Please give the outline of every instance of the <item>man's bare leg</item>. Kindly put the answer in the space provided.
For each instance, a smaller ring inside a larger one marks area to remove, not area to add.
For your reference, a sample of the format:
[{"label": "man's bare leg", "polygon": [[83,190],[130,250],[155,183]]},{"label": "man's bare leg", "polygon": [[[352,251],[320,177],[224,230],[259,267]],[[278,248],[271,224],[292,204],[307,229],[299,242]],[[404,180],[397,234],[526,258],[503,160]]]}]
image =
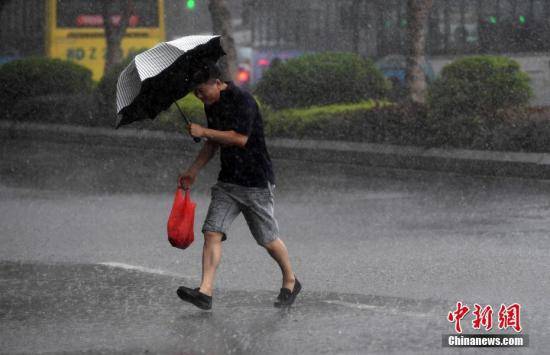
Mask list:
[{"label": "man's bare leg", "polygon": [[222,233],[216,232],[204,232],[204,239],[202,262],[202,278],[199,292],[212,296],[214,280],[216,271],[221,259],[221,255]]},{"label": "man's bare leg", "polygon": [[273,257],[280,267],[283,275],[283,282],[282,287],[294,290],[295,279],[290,262],[287,248],[281,239],[279,237],[273,241],[265,246],[265,247],[269,254]]}]

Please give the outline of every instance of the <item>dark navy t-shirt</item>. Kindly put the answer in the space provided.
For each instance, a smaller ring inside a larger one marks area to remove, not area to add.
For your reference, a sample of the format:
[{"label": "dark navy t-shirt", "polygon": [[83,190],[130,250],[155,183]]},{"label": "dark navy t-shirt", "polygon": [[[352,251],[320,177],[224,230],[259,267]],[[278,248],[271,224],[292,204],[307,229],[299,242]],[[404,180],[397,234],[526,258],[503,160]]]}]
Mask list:
[{"label": "dark navy t-shirt", "polygon": [[211,105],[204,105],[209,129],[225,131],[233,130],[249,137],[244,148],[236,146],[220,146],[221,171],[218,176],[218,181],[227,182],[249,187],[267,187],[267,182],[275,183],[272,163],[265,144],[263,122],[257,103],[251,94],[241,89],[229,81],[225,90],[221,90],[219,100]]}]

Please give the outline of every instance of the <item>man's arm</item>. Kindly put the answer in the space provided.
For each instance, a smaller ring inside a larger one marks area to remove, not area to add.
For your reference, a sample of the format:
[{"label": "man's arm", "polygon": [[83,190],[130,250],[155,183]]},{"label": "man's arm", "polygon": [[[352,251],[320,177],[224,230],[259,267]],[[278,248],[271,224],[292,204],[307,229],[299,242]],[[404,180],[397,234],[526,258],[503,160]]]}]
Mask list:
[{"label": "man's arm", "polygon": [[219,146],[217,142],[209,140],[204,143],[204,144],[190,168],[187,170],[193,170],[197,172],[205,165],[210,161],[215,154]]},{"label": "man's arm", "polygon": [[222,131],[206,128],[201,126],[197,124],[192,123],[187,127],[191,135],[197,137],[206,137],[209,141],[213,141],[220,144],[225,145],[234,145],[239,147],[244,148],[248,140],[248,136],[239,133],[233,130],[227,131]]},{"label": "man's arm", "polygon": [[181,172],[178,178],[178,186],[182,187],[185,186],[184,180],[188,180],[189,186],[194,183],[196,176],[202,167],[208,163],[212,158],[215,154],[219,146],[218,142],[208,140],[204,144],[194,161],[192,165],[185,171]]}]

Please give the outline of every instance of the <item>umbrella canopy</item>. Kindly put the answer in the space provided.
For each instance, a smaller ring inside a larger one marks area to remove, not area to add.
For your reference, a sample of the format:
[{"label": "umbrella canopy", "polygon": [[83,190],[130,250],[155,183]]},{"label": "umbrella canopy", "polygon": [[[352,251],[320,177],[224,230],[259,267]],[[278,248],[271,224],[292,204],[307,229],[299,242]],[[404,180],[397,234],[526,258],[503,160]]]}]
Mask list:
[{"label": "umbrella canopy", "polygon": [[172,41],[159,43],[154,47],[135,56],[131,63],[123,70],[118,79],[117,86],[117,111],[118,115],[116,125],[117,130],[122,125],[146,118],[153,119],[162,111],[166,110],[175,101],[189,93],[192,87],[191,75],[206,61],[216,61],[225,53],[221,47],[220,36],[187,36]]}]

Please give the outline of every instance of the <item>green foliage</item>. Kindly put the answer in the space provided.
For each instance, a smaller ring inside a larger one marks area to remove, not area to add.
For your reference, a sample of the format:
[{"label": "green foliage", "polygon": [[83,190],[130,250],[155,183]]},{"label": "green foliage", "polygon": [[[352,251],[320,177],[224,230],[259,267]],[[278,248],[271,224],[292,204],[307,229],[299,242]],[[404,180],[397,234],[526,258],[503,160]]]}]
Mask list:
[{"label": "green foliage", "polygon": [[429,106],[435,115],[448,116],[485,114],[493,115],[500,109],[527,105],[532,95],[527,74],[521,71],[518,63],[510,58],[495,56],[473,56],[460,59],[444,67],[439,78],[434,82],[429,91]]},{"label": "green foliage", "polygon": [[[302,100],[301,105],[294,101],[292,108],[275,109],[280,102],[273,105],[272,96],[256,97],[263,116],[266,136],[300,139],[322,139],[394,144],[492,150],[550,152],[550,108],[526,108],[532,94],[526,74],[521,72],[517,63],[506,58],[479,56],[459,60],[444,68],[441,75],[432,86],[429,93],[429,106],[390,103],[382,99],[359,99],[351,94],[360,91],[359,80],[347,83],[342,80],[326,79],[344,73],[337,70],[340,66],[307,72],[301,62],[283,70],[288,63],[279,63],[268,71],[287,74],[273,76],[269,81],[292,86],[278,90],[283,98],[285,93],[294,93],[289,98]],[[75,64],[54,59],[32,58],[5,64],[0,67],[0,107],[9,119],[84,125],[115,125],[116,85],[119,74],[130,62],[131,58],[109,70],[90,96],[93,84],[90,71]],[[186,135],[185,122],[176,106],[172,106],[153,121],[147,120],[133,124],[136,128],[178,131]],[[203,103],[191,93],[177,102],[185,113],[194,122],[206,126]],[[305,82],[302,87],[289,72],[297,68],[306,73],[300,78]],[[341,99],[346,98],[345,102],[331,103],[334,97]],[[360,74],[358,69],[351,74],[354,79]],[[318,86],[309,80],[319,79]],[[353,63],[362,60],[355,57]],[[318,101],[330,101],[324,105]],[[387,87],[383,79],[381,86]],[[350,87],[354,90],[344,93]]]},{"label": "green foliage", "polygon": [[521,71],[518,63],[512,59],[496,56],[473,56],[460,59],[444,67],[439,78],[431,85],[428,95],[431,125],[434,131],[433,140],[435,144],[442,145],[446,144],[453,145],[472,144],[476,135],[480,130],[489,129],[496,121],[499,111],[516,107],[526,107],[532,94],[527,74]]},{"label": "green foliage", "polygon": [[319,136],[326,132],[333,135],[339,132],[329,132],[328,126],[334,121],[341,123],[346,118],[359,116],[379,105],[390,105],[387,103],[370,100],[353,104],[337,104],[322,106],[313,106],[308,108],[288,109],[276,111],[272,111],[268,109],[264,109],[265,130],[267,135],[293,137],[297,138]]},{"label": "green foliage", "polygon": [[88,69],[72,62],[55,59],[36,57],[32,57],[9,62],[0,66],[0,106],[6,115],[12,115],[11,111],[19,100],[26,99],[38,96],[57,94],[80,94],[85,95],[90,93],[93,87],[92,72]]},{"label": "green foliage", "polygon": [[422,107],[404,106],[392,104],[385,101],[378,101],[370,100],[354,104],[343,104],[313,107],[308,109],[290,109],[278,111],[264,111],[265,129],[268,136],[302,139],[317,139],[340,140],[400,144],[423,144],[425,139],[424,134],[427,130],[422,126],[426,116],[426,110]]},{"label": "green foliage", "polygon": [[374,65],[372,61],[351,53],[329,53],[309,54],[273,65],[266,70],[256,87],[255,92],[263,103],[275,109],[306,107],[339,103],[352,103],[366,100],[383,98],[388,93],[389,85],[383,75]]},{"label": "green foliage", "polygon": [[477,130],[472,141],[467,147],[475,149],[509,151],[550,152],[550,108],[512,108],[498,112],[495,122],[491,126],[483,125],[481,129]]},{"label": "green foliage", "polygon": [[16,102],[9,117],[10,120],[58,124],[66,124],[92,126],[97,125],[93,115],[95,111],[95,106],[91,95],[69,94],[52,94],[50,95],[44,95],[21,99]]}]

